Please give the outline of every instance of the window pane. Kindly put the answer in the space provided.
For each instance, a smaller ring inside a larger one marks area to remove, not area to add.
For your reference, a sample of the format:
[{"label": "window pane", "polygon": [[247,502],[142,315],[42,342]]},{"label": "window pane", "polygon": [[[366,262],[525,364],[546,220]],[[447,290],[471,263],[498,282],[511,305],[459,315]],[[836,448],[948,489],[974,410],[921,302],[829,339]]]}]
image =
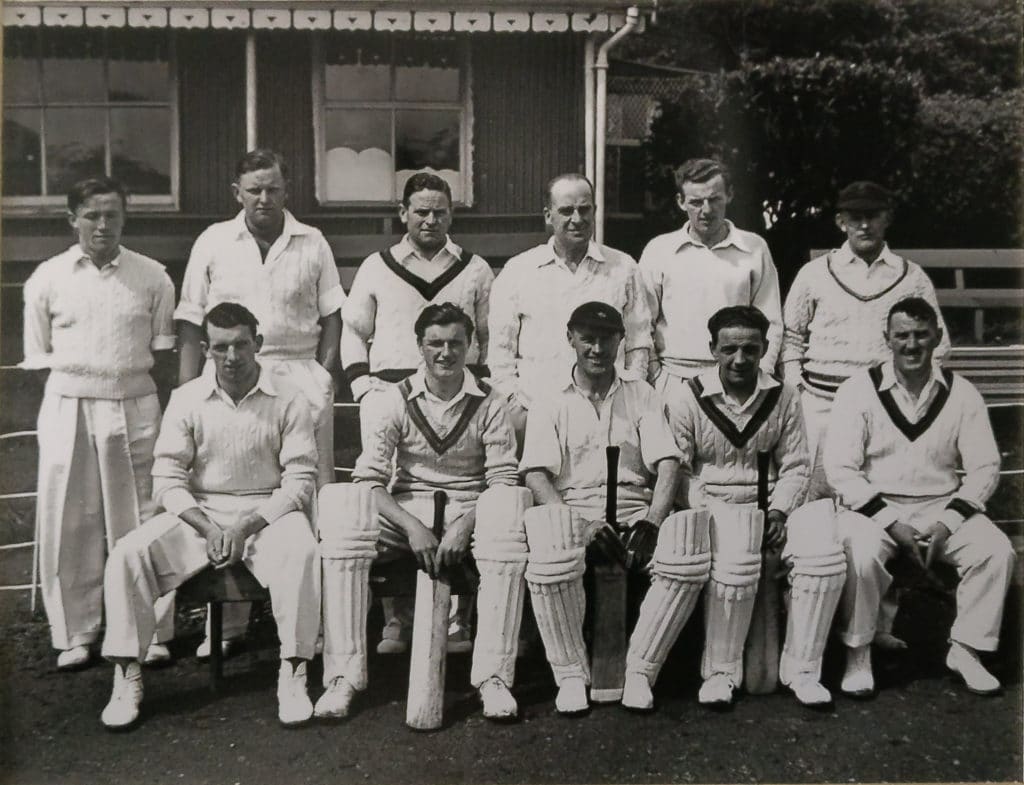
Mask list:
[{"label": "window pane", "polygon": [[110,111],[112,174],[124,182],[132,194],[170,194],[170,113],[168,109],[145,108],[115,109]]},{"label": "window pane", "polygon": [[157,61],[109,60],[109,101],[156,101],[165,102],[169,100],[169,70],[167,62]]},{"label": "window pane", "polygon": [[324,196],[327,201],[389,201],[393,200],[394,164],[391,154],[391,114],[388,110],[328,110],[325,114],[325,157],[323,169]]},{"label": "window pane", "polygon": [[455,111],[417,110],[396,111],[396,157],[397,161],[396,188],[404,187],[405,180],[417,171],[428,169],[438,174],[448,181],[453,191],[453,198],[457,201],[461,200],[460,151],[460,130],[459,113]]},{"label": "window pane", "polygon": [[6,57],[3,63],[3,100],[5,104],[16,103],[31,103],[38,104],[40,100],[40,79],[38,67],[38,60]]},{"label": "window pane", "polygon": [[104,101],[106,95],[103,80],[103,60],[105,52],[102,36],[94,31],[60,31],[46,30],[44,41],[43,74],[44,100],[49,103],[63,101],[87,103]]},{"label": "window pane", "polygon": [[390,67],[386,65],[327,65],[325,69],[325,93],[328,101],[343,100],[364,101],[388,99],[390,87]]},{"label": "window pane", "polygon": [[70,58],[65,59],[47,58],[43,60],[43,87],[47,103],[70,101],[79,102],[100,102],[104,101],[103,64],[99,61]]},{"label": "window pane", "polygon": [[104,173],[104,111],[95,109],[47,109],[46,115],[47,192],[55,195],[64,194],[77,180]]},{"label": "window pane", "polygon": [[455,67],[399,66],[396,70],[396,82],[395,91],[397,100],[428,102],[457,102],[459,98],[459,69]]},{"label": "window pane", "polygon": [[2,172],[3,196],[41,195],[41,153],[39,129],[39,110],[11,109],[4,112],[3,129],[3,163]]}]

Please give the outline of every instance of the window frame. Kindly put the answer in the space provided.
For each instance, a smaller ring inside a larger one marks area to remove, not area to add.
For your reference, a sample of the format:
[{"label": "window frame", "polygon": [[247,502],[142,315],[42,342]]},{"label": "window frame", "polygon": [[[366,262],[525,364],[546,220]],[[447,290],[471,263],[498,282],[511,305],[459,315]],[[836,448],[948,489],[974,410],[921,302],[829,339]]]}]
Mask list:
[{"label": "window frame", "polygon": [[[462,179],[462,199],[453,200],[453,206],[471,207],[474,201],[473,180],[472,134],[473,130],[472,65],[470,42],[463,36],[457,36],[456,43],[458,48],[460,97],[458,102],[417,102],[390,98],[385,101],[345,100],[328,102],[326,98],[326,66],[324,58],[325,33],[317,33],[312,40],[312,93],[314,149],[314,176],[315,198],[320,207],[380,208],[397,204],[401,199],[401,193],[396,193],[391,201],[355,200],[329,200],[324,196],[325,188],[323,169],[325,159],[326,115],[329,110],[349,108],[387,111],[391,113],[391,153],[394,161],[396,124],[395,113],[404,110],[436,110],[459,111],[459,139],[460,172]],[[394,35],[390,35],[391,55],[390,68],[390,82],[393,92],[396,71]],[[435,34],[423,33],[425,37]]]},{"label": "window frame", "polygon": [[[39,111],[40,149],[39,173],[42,190],[46,190],[47,169],[46,112],[50,109],[91,109],[102,111],[104,115],[104,173],[112,172],[111,123],[111,109],[167,108],[169,113],[170,194],[136,194],[129,192],[128,212],[170,212],[180,210],[180,150],[179,87],[177,68],[177,39],[173,30],[168,29],[168,101],[113,101],[108,98],[103,101],[66,101],[45,102],[42,95],[43,67],[44,58],[41,53],[36,59],[39,93],[39,100],[35,103],[21,102],[2,103],[2,111],[25,109]],[[14,214],[35,213],[41,210],[47,213],[66,212],[67,193],[28,196],[22,195],[1,195],[0,203],[5,211]],[[106,54],[103,59],[103,83],[109,97],[110,57]],[[111,33],[130,34],[131,30],[102,30],[106,44]],[[40,40],[48,31],[51,35],[56,29],[41,26],[37,29]]]}]

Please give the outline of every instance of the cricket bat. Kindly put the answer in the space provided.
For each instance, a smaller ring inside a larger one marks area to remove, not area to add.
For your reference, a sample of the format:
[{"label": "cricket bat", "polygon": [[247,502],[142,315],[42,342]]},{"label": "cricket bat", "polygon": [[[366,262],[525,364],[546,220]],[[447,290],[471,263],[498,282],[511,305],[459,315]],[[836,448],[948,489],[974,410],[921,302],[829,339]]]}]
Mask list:
[{"label": "cricket bat", "polygon": [[[417,571],[415,603],[406,716],[406,725],[414,730],[427,731],[438,729],[442,726],[451,587],[445,580],[435,580],[422,571]],[[445,491],[434,491],[433,533],[440,541],[444,529],[445,507],[447,499]]]},{"label": "cricket bat", "polygon": [[[594,570],[594,595],[592,604],[594,612],[592,658],[592,683],[590,697],[596,703],[621,701],[624,684],[627,646],[626,633],[627,589],[626,572],[620,564],[597,565]],[[605,520],[613,529],[617,529],[617,479],[620,448],[610,444],[606,449],[607,469],[607,488]]]},{"label": "cricket bat", "polygon": [[[779,571],[779,554],[768,550],[762,541],[762,566],[751,624],[745,644],[744,661],[744,677],[747,691],[751,694],[769,694],[777,689],[780,652],[779,630],[780,594],[776,576]],[[764,536],[767,536],[768,487],[770,452],[763,451],[757,453],[757,504],[764,517]]]}]

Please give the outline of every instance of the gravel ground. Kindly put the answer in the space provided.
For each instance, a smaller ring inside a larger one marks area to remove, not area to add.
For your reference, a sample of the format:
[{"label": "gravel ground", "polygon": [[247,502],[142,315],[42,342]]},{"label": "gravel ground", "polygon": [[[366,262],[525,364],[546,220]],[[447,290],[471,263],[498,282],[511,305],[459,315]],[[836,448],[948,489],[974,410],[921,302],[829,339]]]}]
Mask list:
[{"label": "gravel ground", "polygon": [[[951,609],[930,595],[910,591],[904,598],[896,628],[911,644],[908,653],[876,655],[878,698],[863,703],[838,696],[832,712],[817,713],[801,708],[788,693],[742,697],[733,711],[714,714],[697,705],[700,628],[692,622],[684,631],[655,690],[658,711],[649,715],[632,715],[615,706],[599,707],[580,719],[565,719],[554,713],[555,688],[544,660],[535,654],[519,660],[516,691],[523,712],[519,724],[495,726],[482,719],[469,679],[469,656],[450,656],[444,729],[428,734],[411,732],[403,724],[408,657],[370,657],[370,689],[359,697],[353,717],[340,724],[314,724],[293,731],[277,726],[275,697],[276,655],[273,625],[265,609],[257,606],[247,646],[227,663],[227,679],[221,695],[211,696],[205,666],[188,655],[200,639],[197,612],[179,608],[179,638],[172,648],[178,659],[171,667],[146,671],[146,697],[141,725],[129,733],[110,734],[101,727],[98,716],[109,694],[111,670],[102,663],[76,674],[57,673],[42,619],[25,620],[25,610],[8,605],[1,617],[3,690],[1,781],[23,783],[303,783],[307,782],[366,783],[837,782],[1020,781],[1022,776],[1019,612],[1009,613],[1002,651],[989,662],[1007,686],[1003,694],[989,699],[971,695],[949,677],[942,665]],[[834,643],[826,660],[826,683],[836,686],[842,662]],[[318,695],[319,663],[311,668],[312,695]],[[380,630],[379,610],[372,611],[370,632]]]}]

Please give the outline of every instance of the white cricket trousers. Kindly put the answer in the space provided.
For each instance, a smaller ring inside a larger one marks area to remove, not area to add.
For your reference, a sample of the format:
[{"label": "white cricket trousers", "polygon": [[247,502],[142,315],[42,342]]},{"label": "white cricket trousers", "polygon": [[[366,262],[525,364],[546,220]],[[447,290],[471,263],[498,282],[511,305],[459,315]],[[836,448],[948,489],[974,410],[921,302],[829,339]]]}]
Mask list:
[{"label": "white cricket trousers", "polygon": [[[981,651],[993,651],[997,648],[1006,594],[1010,585],[1015,555],[1009,539],[982,513],[969,518],[949,537],[939,558],[955,567],[960,580],[956,592],[957,613],[950,635],[951,639]],[[871,519],[851,511],[840,511],[836,517],[836,535],[844,548],[847,560],[847,576],[839,607],[839,631],[842,642],[851,648],[871,643],[875,633],[881,599],[893,581],[885,564],[896,555],[898,548],[892,537]],[[923,531],[937,519],[950,497],[941,497],[923,502],[901,502],[887,497],[886,503],[899,509],[900,520]]]},{"label": "white cricket trousers", "polygon": [[[37,422],[39,449],[37,519],[42,597],[49,622],[54,649],[64,650],[97,641],[103,622],[103,581],[105,558],[118,541],[155,513],[152,492],[153,451],[161,415],[157,394],[121,400],[78,398],[49,393],[44,395]],[[164,642],[173,638],[173,594],[159,605],[157,639]]]},{"label": "white cricket trousers", "polygon": [[[140,658],[155,624],[154,605],[158,598],[174,589],[209,565],[204,538],[177,516],[164,512],[121,540],[109,557],[105,577],[107,625],[102,652],[106,658]],[[268,588],[281,646],[280,658],[312,659],[320,621],[320,561],[317,545],[306,514],[295,511],[287,514],[247,539],[243,562],[261,584]],[[199,499],[201,509],[217,524],[228,527],[258,507],[265,496],[213,495]]]}]

